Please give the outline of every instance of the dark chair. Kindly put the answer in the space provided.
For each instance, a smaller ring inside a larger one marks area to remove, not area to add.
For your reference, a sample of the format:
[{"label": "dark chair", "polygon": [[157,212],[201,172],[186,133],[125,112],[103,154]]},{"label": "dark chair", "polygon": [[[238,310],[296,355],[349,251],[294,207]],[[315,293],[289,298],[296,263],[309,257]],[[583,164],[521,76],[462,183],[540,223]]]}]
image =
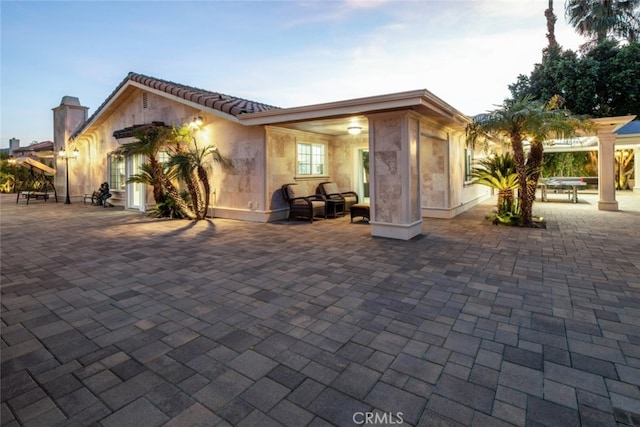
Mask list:
[{"label": "dark chair", "polygon": [[336,183],[332,182],[325,182],[318,185],[320,186],[318,188],[319,193],[325,196],[327,200],[340,200],[344,202],[344,208],[345,212],[349,212],[352,206],[358,203],[358,193],[351,191],[341,192],[338,187]]},{"label": "dark chair", "polygon": [[316,195],[296,197],[292,186],[297,184],[286,184],[281,187],[282,196],[289,205],[289,219],[300,217],[308,218],[311,223],[314,217],[319,216],[327,218],[326,201],[325,197],[321,195]]},{"label": "dark chair", "polygon": [[[112,197],[112,195],[110,192],[109,185],[107,182],[103,182],[98,190],[93,192],[91,196],[91,204],[97,206],[109,207],[113,207],[114,205],[108,202],[108,199]],[[86,194],[85,197],[86,200]]]}]

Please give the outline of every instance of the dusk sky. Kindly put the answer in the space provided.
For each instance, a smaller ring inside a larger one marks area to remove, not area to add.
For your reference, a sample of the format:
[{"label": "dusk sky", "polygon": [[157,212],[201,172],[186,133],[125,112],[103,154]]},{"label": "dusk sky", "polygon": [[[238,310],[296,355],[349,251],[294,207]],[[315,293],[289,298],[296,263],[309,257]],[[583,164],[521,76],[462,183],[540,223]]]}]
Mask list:
[{"label": "dusk sky", "polygon": [[[521,74],[529,75],[547,43],[544,12],[549,0],[441,0],[402,1],[394,0],[294,1],[0,1],[1,32],[1,96],[0,147],[8,147],[10,137],[19,138],[23,147],[34,141],[53,140],[52,110],[65,95],[75,96],[93,113],[130,71],[170,81],[282,107],[293,107],[425,88],[466,115],[474,115],[494,108],[509,96],[508,87]],[[556,38],[564,48],[576,50],[583,41],[564,21],[564,1],[555,0]]]}]

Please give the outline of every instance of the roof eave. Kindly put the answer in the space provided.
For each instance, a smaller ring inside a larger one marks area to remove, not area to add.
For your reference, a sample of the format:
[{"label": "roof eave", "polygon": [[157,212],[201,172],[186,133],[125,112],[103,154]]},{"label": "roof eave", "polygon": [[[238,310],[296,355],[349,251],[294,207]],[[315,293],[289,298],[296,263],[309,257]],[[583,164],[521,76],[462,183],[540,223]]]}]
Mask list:
[{"label": "roof eave", "polygon": [[633,115],[626,116],[619,116],[598,118],[590,119],[596,126],[598,130],[602,130],[606,132],[615,132],[633,120],[637,116]]},{"label": "roof eave", "polygon": [[370,113],[368,112],[407,109],[424,109],[436,114],[461,123],[467,123],[470,119],[426,90],[416,90],[411,91],[326,103],[251,113],[245,113],[238,116],[241,123],[247,125],[266,125],[279,123],[337,117]]}]

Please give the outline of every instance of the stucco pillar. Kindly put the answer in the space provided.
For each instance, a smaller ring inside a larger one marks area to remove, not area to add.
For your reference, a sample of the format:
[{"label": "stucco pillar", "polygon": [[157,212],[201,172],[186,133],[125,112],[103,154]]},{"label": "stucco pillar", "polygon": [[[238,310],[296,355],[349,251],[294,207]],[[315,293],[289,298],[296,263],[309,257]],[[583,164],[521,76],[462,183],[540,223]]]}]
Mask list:
[{"label": "stucco pillar", "polygon": [[638,192],[640,192],[640,147],[635,147],[634,150],[634,184],[633,191]]},{"label": "stucco pillar", "polygon": [[609,129],[598,129],[598,135],[599,141],[598,146],[599,150],[598,155],[598,183],[599,195],[598,210],[614,211],[618,211],[618,203],[615,198],[615,147],[616,135]]},{"label": "stucco pillar", "polygon": [[420,211],[420,188],[419,179],[420,175],[419,152],[419,120],[417,115],[408,111],[369,115],[369,141],[371,157],[370,169],[371,177],[371,235],[406,240],[421,234],[422,222]]}]

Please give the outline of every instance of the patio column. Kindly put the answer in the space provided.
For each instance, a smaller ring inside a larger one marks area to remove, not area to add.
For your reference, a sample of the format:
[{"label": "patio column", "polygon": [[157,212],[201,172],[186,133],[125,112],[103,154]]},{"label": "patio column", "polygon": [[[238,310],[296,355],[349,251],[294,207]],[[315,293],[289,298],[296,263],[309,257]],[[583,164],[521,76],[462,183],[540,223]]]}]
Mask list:
[{"label": "patio column", "polygon": [[410,111],[397,112],[369,115],[369,141],[371,157],[370,169],[371,177],[371,199],[370,214],[371,234],[375,236],[406,240],[421,234],[422,222],[420,207],[420,198],[419,131],[419,117]]},{"label": "patio column", "polygon": [[640,192],[640,147],[635,147],[634,150],[634,184],[633,191]]},{"label": "patio column", "polygon": [[616,135],[609,129],[598,129],[598,135],[599,141],[598,146],[599,150],[598,155],[598,187],[599,195],[598,210],[614,211],[618,211],[618,203],[615,198],[615,147]]}]

